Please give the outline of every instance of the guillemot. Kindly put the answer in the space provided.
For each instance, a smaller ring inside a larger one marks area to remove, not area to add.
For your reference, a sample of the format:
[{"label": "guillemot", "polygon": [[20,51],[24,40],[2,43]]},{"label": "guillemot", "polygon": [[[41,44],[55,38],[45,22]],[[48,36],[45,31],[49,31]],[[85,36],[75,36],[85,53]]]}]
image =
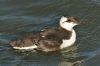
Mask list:
[{"label": "guillemot", "polygon": [[77,25],[78,25],[78,20],[77,20],[73,17],[72,16],[68,16],[66,17],[62,16],[59,23],[59,26],[54,28],[48,28],[42,31],[38,32],[33,32],[20,39],[15,40],[10,42],[10,46],[11,45],[13,49],[26,50],[35,50],[33,49],[46,52],[55,51],[65,48],[71,46],[75,43],[76,39],[76,33],[74,29],[72,28]]}]

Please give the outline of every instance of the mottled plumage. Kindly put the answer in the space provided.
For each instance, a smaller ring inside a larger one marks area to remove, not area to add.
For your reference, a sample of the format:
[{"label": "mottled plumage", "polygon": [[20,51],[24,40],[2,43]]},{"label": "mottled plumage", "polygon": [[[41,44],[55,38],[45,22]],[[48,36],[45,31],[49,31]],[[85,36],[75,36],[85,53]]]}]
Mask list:
[{"label": "mottled plumage", "polygon": [[[30,33],[23,37],[23,38],[15,40],[10,42],[11,46],[15,49],[25,49],[26,50],[31,49],[31,50],[35,49],[41,51],[47,52],[52,51],[56,51],[63,48],[64,47],[66,47],[72,45],[72,43],[74,43],[76,38],[76,34],[74,30],[73,29],[74,26],[77,25],[77,20],[72,17],[62,17],[60,21],[60,26],[58,27],[49,28],[42,30],[44,31]],[[69,41],[69,45],[68,43]]]}]

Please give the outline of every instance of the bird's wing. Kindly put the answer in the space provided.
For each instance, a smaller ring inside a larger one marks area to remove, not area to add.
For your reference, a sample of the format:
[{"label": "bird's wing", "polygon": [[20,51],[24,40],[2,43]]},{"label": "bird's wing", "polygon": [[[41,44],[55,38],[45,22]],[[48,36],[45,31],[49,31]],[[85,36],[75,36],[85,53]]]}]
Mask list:
[{"label": "bird's wing", "polygon": [[41,38],[38,44],[40,44],[38,46],[41,51],[42,48],[42,51],[46,51],[46,52],[50,51],[54,51],[59,49],[59,48],[62,43],[62,39],[58,37],[57,36],[57,35],[50,33],[51,34],[47,35],[46,36]]},{"label": "bird's wing", "polygon": [[46,31],[40,32],[41,38],[40,37],[41,42],[45,42],[43,43],[51,46],[55,46],[58,45],[62,43],[62,38],[59,36],[60,34],[59,30],[56,28],[52,28],[48,29],[44,30]]}]

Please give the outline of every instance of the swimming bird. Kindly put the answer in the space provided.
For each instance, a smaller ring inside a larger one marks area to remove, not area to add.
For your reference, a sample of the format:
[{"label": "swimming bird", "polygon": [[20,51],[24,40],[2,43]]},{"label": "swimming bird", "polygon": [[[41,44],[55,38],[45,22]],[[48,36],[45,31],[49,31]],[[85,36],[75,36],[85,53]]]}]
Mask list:
[{"label": "swimming bird", "polygon": [[74,29],[72,28],[80,23],[79,22],[79,21],[73,17],[71,16],[63,16],[60,18],[59,25],[59,26],[51,28],[48,28],[38,32],[33,32],[20,39],[14,40],[10,42],[10,46],[11,45],[13,49],[24,50],[37,50],[45,52],[48,52],[60,50],[68,47],[73,45],[75,43],[76,39],[76,33]]}]

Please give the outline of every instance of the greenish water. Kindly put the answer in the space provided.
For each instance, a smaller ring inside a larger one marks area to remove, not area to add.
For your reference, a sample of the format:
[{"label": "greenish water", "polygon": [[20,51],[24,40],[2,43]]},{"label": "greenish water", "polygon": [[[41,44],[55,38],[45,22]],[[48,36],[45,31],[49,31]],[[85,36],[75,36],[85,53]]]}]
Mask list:
[{"label": "greenish water", "polygon": [[[100,0],[0,0],[0,66],[100,66]],[[37,31],[42,29],[46,26],[52,27],[58,23],[59,19],[62,15],[69,15],[77,17],[81,22],[81,25],[75,27],[75,29],[77,33],[77,41],[73,47],[60,51],[62,52],[51,53],[45,54],[47,53],[29,52],[23,53],[17,52],[10,47],[9,42],[10,40],[20,36],[21,35],[27,32],[31,32],[35,30],[37,30]],[[66,52],[70,49],[71,49],[74,51],[70,52]],[[73,49],[77,49],[75,50]]]}]

